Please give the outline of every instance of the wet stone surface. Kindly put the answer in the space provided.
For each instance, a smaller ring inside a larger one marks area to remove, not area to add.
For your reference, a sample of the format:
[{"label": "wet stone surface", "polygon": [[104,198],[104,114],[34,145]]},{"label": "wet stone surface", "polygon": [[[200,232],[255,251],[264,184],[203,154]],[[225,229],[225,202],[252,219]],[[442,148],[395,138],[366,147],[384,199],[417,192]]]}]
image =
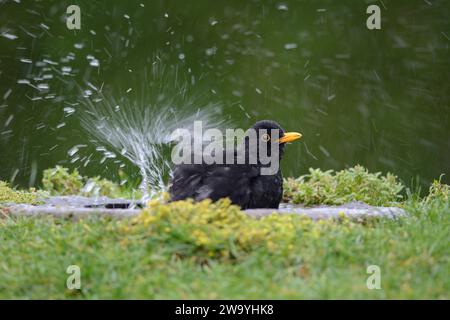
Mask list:
[{"label": "wet stone surface", "polygon": [[[330,206],[322,205],[310,207],[306,207],[298,205],[285,204],[281,204],[279,209],[275,212],[282,214],[298,214],[307,216],[314,220],[337,218],[342,214],[353,219],[375,217],[379,217],[394,218],[406,215],[407,214],[403,209],[396,207],[378,207],[372,206],[359,202],[352,202],[338,206]],[[272,213],[275,210],[269,209],[250,209],[245,211],[251,216],[258,218]]]},{"label": "wet stone surface", "polygon": [[[102,215],[114,217],[129,217],[137,215],[142,207],[142,202],[125,199],[113,199],[105,197],[90,198],[79,196],[60,196],[43,199],[44,203],[39,205],[17,204],[8,204],[10,214],[14,216],[36,216],[51,215],[59,217],[80,218],[95,215]],[[392,218],[407,215],[403,209],[395,207],[376,207],[358,202],[353,202],[339,206],[327,206],[323,205],[311,207],[304,207],[299,205],[281,204],[279,209],[250,209],[245,212],[252,217],[259,218],[276,212],[280,214],[296,214],[308,216],[314,220],[336,218],[343,214],[351,218],[383,217]]]}]

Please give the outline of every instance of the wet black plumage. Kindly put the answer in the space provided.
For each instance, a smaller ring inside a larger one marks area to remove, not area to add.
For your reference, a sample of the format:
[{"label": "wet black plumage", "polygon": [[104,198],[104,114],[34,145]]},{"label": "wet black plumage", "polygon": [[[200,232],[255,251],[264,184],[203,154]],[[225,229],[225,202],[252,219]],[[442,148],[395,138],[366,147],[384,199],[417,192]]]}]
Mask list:
[{"label": "wet black plumage", "polygon": [[[264,165],[260,163],[259,158],[257,164],[248,164],[248,157],[245,164],[203,164],[182,164],[175,167],[171,181],[169,192],[171,196],[171,201],[176,201],[191,198],[197,201],[209,198],[215,201],[221,198],[228,197],[235,204],[239,205],[242,209],[255,208],[278,208],[283,192],[283,180],[280,167],[274,175],[261,175],[261,167]],[[270,138],[266,144],[275,143],[278,150],[278,154],[280,161],[283,154],[285,143],[276,141],[270,137],[270,129],[278,129],[279,133],[280,141],[287,135],[281,127],[274,121],[264,120],[256,123],[252,128],[256,130],[258,140],[261,138],[259,129],[267,129]],[[290,140],[298,139],[302,135],[295,133],[288,133],[298,135],[297,137]],[[248,149],[247,140],[243,140],[246,150]],[[267,150],[271,151],[269,144]],[[267,136],[263,137],[267,140]]]}]

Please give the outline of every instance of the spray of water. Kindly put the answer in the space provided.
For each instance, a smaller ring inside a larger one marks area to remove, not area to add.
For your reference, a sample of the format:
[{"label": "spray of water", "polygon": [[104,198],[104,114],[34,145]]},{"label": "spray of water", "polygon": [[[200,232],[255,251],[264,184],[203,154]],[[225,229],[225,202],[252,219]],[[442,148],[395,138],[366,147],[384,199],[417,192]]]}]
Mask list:
[{"label": "spray of water", "polygon": [[141,188],[144,202],[160,191],[165,189],[166,184],[163,178],[171,175],[171,163],[168,153],[163,151],[171,143],[170,136],[178,128],[189,129],[192,133],[194,121],[202,121],[203,128],[222,128],[226,123],[220,116],[221,106],[217,103],[209,103],[203,104],[197,99],[183,95],[174,98],[168,95],[160,93],[155,99],[149,98],[150,102],[141,101],[137,103],[125,98],[117,99],[100,93],[96,99],[86,99],[83,104],[86,108],[85,112],[81,113],[81,122],[84,128],[95,140],[101,146],[107,146],[115,152],[108,155],[109,158],[115,158],[117,154],[126,158],[138,167],[142,178]]}]

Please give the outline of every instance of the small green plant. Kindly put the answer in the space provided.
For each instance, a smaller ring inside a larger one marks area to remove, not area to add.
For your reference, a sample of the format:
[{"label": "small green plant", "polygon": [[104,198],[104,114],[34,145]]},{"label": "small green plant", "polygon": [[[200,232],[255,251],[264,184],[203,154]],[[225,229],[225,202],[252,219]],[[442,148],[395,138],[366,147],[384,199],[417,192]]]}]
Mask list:
[{"label": "small green plant", "polygon": [[75,169],[70,173],[68,169],[61,166],[57,166],[54,168],[48,169],[43,172],[43,188],[53,195],[74,195],[78,194],[86,196],[106,196],[113,197],[120,193],[120,189],[117,184],[106,179],[98,177],[89,178],[80,175],[77,169]]},{"label": "small green plant", "polygon": [[428,196],[424,198],[424,202],[427,203],[435,200],[439,200],[445,202],[449,202],[450,198],[450,185],[445,184],[441,182],[442,176],[444,175],[441,175],[438,180],[434,180],[431,186],[430,185]]},{"label": "small green plant", "polygon": [[353,201],[361,201],[371,205],[376,205],[380,206],[393,204],[402,198],[399,192],[403,189],[403,185],[398,181],[396,176],[389,173],[383,177],[380,172],[370,173],[363,167],[358,165],[352,168],[335,172],[333,170],[323,171],[319,169],[309,169],[309,174],[303,175],[296,179],[290,178],[285,179],[284,184],[284,201],[291,202],[296,204],[313,205],[317,204],[338,205]]},{"label": "small green plant", "polygon": [[84,180],[88,179],[85,184],[81,190],[81,194],[85,196],[100,195],[111,197],[116,196],[120,191],[119,186],[115,183],[106,179],[98,177],[92,178],[84,178]]},{"label": "small green plant", "polygon": [[48,191],[52,194],[65,195],[78,194],[83,186],[83,177],[79,173],[77,169],[74,169],[70,174],[68,169],[61,166],[57,166],[54,168],[44,170],[42,180],[44,189]]},{"label": "small green plant", "polygon": [[11,188],[7,182],[0,181],[0,203],[9,203],[7,202],[15,203],[26,203],[33,204],[38,203],[37,197],[38,195],[36,191],[32,189],[28,192],[26,191],[16,190]]}]

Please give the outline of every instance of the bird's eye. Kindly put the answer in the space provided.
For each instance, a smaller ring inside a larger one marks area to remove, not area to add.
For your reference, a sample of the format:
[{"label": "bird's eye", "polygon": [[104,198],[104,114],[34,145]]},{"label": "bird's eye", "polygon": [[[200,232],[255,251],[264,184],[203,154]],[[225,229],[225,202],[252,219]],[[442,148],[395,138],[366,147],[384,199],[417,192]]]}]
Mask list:
[{"label": "bird's eye", "polygon": [[262,141],[267,142],[271,139],[270,138],[269,134],[265,133],[263,135],[262,133],[261,139]]}]

